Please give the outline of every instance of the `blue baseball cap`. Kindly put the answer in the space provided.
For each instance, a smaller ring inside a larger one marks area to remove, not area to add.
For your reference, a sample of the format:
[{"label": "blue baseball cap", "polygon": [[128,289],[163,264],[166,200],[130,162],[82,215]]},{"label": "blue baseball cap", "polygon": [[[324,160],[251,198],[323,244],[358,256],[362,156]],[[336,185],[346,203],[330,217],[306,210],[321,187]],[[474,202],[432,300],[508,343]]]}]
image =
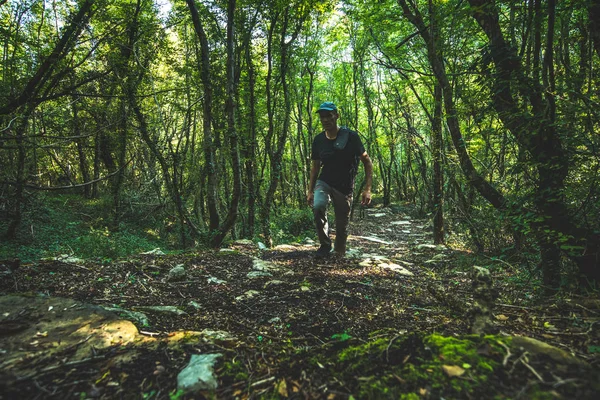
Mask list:
[{"label": "blue baseball cap", "polygon": [[316,111],[318,112],[323,111],[337,111],[337,106],[332,102],[324,102],[318,107],[320,108]]}]

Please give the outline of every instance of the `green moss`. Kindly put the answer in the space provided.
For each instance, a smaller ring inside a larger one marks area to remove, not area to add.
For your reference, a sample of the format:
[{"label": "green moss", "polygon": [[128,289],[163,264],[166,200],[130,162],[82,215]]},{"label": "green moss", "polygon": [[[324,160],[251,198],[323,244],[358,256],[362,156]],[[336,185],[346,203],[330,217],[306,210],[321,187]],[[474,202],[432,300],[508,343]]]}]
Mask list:
[{"label": "green moss", "polygon": [[241,361],[235,359],[231,361],[225,361],[222,366],[219,376],[226,382],[228,381],[233,382],[247,381],[249,376],[247,370],[245,366]]},{"label": "green moss", "polygon": [[377,339],[377,340],[364,344],[357,346],[352,346],[345,349],[340,352],[337,359],[341,362],[351,361],[360,362],[365,358],[372,358],[378,354],[386,350],[389,343],[389,339]]},{"label": "green moss", "polygon": [[493,372],[494,368],[499,364],[492,359],[481,355],[479,349],[487,349],[483,353],[491,351],[494,352],[499,352],[498,338],[494,336],[487,336],[482,338],[478,336],[467,336],[463,338],[447,337],[434,334],[424,338],[424,342],[427,346],[431,347],[438,356],[440,363],[446,365],[455,365],[462,366],[466,364],[473,366],[476,371],[485,375],[489,372]]},{"label": "green moss", "polygon": [[[344,348],[338,351],[337,356],[340,377],[346,380],[351,379],[358,383],[355,392],[361,398],[392,398],[415,399],[420,397],[415,394],[420,388],[429,387],[432,392],[443,393],[451,397],[463,397],[468,394],[485,391],[484,385],[499,365],[503,351],[497,341],[505,339],[494,336],[482,337],[477,336],[447,337],[436,334],[425,336],[415,334],[402,337],[384,338],[379,337],[369,342]],[[443,366],[459,366],[465,370],[463,377],[450,377],[443,371]]]}]

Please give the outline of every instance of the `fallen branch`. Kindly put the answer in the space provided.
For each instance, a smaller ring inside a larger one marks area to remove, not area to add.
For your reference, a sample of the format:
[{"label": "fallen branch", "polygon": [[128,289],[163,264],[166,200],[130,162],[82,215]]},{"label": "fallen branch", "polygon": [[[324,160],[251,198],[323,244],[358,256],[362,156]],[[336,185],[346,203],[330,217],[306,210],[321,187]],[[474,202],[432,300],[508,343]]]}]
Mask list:
[{"label": "fallen branch", "polygon": [[274,382],[276,378],[273,376],[268,378],[260,380],[255,382],[250,385],[250,388],[255,388],[263,385],[266,384]]},{"label": "fallen branch", "polygon": [[526,367],[537,377],[540,382],[545,384],[546,383],[542,377],[538,374],[536,370],[523,359],[520,359],[521,363]]},{"label": "fallen branch", "polygon": [[505,349],[507,353],[504,358],[502,363],[503,367],[506,367],[508,362],[508,360],[512,355],[508,346],[503,343],[499,341],[495,341]]}]

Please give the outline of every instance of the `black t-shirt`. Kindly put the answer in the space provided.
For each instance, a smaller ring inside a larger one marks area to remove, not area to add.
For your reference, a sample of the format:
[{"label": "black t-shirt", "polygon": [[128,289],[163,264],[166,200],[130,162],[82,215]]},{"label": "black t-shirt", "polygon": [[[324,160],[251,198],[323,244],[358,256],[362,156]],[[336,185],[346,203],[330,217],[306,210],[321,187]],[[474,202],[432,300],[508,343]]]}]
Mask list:
[{"label": "black t-shirt", "polygon": [[355,178],[358,170],[359,157],[366,151],[357,132],[344,128],[340,128],[338,135],[344,130],[348,131],[349,135],[347,145],[341,150],[334,149],[335,140],[328,139],[324,131],[317,135],[313,140],[311,156],[311,160],[320,160],[322,164],[321,174],[318,178],[344,194],[351,194],[353,190]]}]

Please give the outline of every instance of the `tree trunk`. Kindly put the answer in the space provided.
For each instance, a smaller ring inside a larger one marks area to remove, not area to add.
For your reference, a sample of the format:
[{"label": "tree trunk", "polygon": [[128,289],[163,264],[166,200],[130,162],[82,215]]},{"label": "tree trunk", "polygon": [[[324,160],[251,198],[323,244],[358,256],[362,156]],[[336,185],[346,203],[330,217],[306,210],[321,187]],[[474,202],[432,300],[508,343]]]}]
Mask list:
[{"label": "tree trunk", "polygon": [[434,90],[434,115],[432,127],[432,141],[433,175],[433,235],[435,244],[441,244],[445,242],[444,227],[443,200],[444,202],[443,191],[442,156],[442,144],[443,140],[442,131],[442,91],[440,85],[436,84]]},{"label": "tree trunk", "polygon": [[[90,182],[91,180],[87,158],[84,146],[84,142],[86,139],[82,137],[82,135],[78,111],[78,103],[79,99],[74,95],[72,98],[73,126],[73,134],[76,138],[75,140],[77,149],[79,166],[83,182]],[[85,198],[91,198],[91,185],[84,185],[84,194]]]},{"label": "tree trunk", "polygon": [[236,127],[235,126],[235,100],[237,91],[235,81],[235,44],[234,15],[236,4],[236,0],[228,0],[227,15],[227,93],[226,105],[227,125],[227,135],[230,148],[230,154],[232,166],[233,182],[233,191],[229,207],[228,214],[216,233],[211,236],[211,247],[219,247],[223,241],[228,231],[232,229],[236,221],[238,214],[241,195],[241,169]]},{"label": "tree trunk", "polygon": [[213,93],[210,69],[210,53],[208,39],[205,32],[194,0],[186,0],[189,8],[195,31],[200,41],[201,53],[200,67],[201,73],[201,79],[204,91],[203,112],[203,124],[205,165],[208,181],[206,189],[207,191],[207,205],[209,217],[209,232],[217,232],[220,224],[220,220],[217,207],[217,173],[215,161],[215,152],[213,140],[212,125],[213,118],[212,113],[212,100]]},{"label": "tree trunk", "polygon": [[[473,16],[490,41],[490,52],[497,70],[495,75],[493,104],[502,122],[515,138],[521,147],[531,155],[537,168],[539,177],[535,198],[538,214],[542,221],[537,225],[540,244],[546,263],[549,256],[558,257],[559,252],[549,248],[549,246],[558,246],[557,238],[561,243],[573,247],[581,247],[585,249],[581,254],[568,254],[579,266],[581,272],[589,278],[596,280],[600,280],[600,269],[598,265],[600,252],[600,240],[598,234],[576,225],[570,216],[562,194],[565,179],[568,174],[568,166],[561,138],[554,123],[555,106],[551,88],[553,84],[553,40],[555,4],[552,0],[548,2],[549,30],[546,45],[543,72],[548,88],[544,89],[539,83],[532,81],[525,76],[518,56],[505,40],[499,22],[499,12],[493,2],[484,0],[468,0],[472,7]],[[529,102],[531,106],[531,112],[520,106],[512,93],[515,86]],[[554,276],[548,276],[544,280],[556,284],[559,280]],[[554,235],[554,240],[549,240],[546,236],[548,231]],[[558,265],[559,259],[550,261],[550,265]],[[547,93],[545,101],[542,93]]]}]

